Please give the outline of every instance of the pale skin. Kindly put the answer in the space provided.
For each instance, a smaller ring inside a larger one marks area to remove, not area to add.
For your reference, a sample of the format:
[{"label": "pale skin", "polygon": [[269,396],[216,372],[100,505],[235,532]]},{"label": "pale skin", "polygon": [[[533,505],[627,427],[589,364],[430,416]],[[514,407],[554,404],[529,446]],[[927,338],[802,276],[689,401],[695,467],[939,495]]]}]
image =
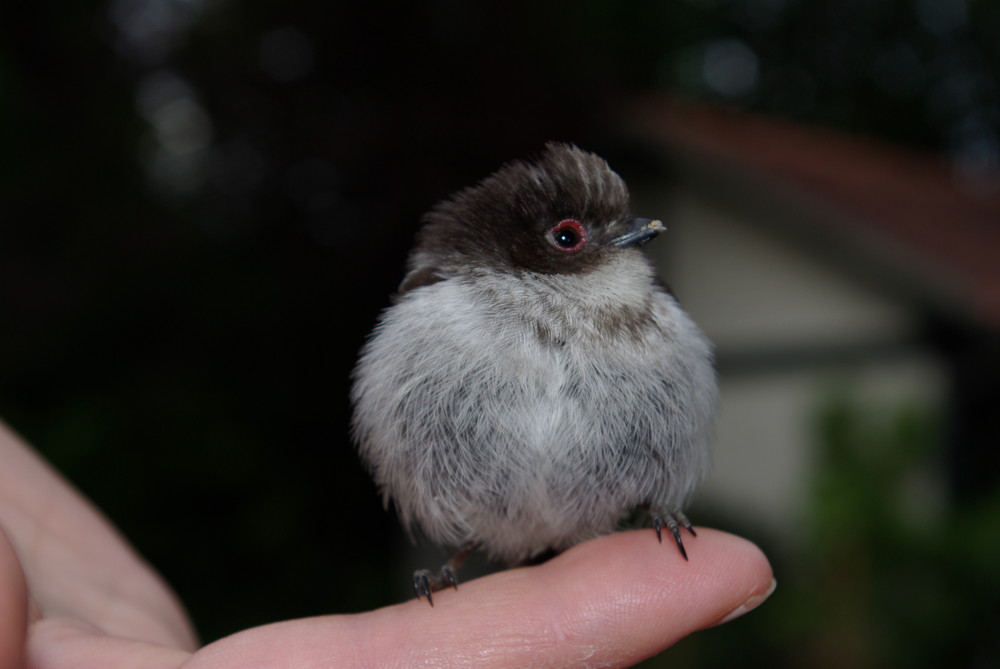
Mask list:
[{"label": "pale skin", "polygon": [[671,543],[658,544],[652,529],[624,532],[585,542],[542,565],[505,571],[461,584],[459,590],[435,592],[433,608],[415,599],[365,613],[296,619],[249,629],[201,647],[179,600],[107,520],[13,433],[0,422],[0,667],[15,669],[130,669],[279,667],[286,669],[333,667],[397,667],[430,666],[525,667],[629,666],[666,648],[690,633],[738,616],[760,604],[774,588],[769,562],[755,545],[739,537],[699,527],[698,536],[685,542],[690,560],[685,562]]}]

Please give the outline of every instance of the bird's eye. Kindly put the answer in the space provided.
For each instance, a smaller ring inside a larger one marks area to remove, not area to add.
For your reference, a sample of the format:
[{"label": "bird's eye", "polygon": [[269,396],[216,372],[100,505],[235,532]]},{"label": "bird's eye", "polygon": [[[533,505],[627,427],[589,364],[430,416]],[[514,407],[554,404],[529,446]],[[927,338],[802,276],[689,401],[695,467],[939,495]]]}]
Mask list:
[{"label": "bird's eye", "polygon": [[579,251],[587,244],[587,239],[586,230],[580,222],[574,219],[566,219],[561,221],[551,228],[549,236],[552,244],[561,251],[569,253],[574,253]]}]

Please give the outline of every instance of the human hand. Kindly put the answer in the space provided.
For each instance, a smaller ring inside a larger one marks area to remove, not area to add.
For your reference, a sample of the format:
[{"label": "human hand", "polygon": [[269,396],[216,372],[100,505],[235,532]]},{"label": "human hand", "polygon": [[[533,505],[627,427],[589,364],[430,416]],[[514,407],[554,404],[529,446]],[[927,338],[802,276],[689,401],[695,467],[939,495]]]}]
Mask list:
[{"label": "human hand", "polygon": [[464,666],[501,667],[602,665],[627,666],[659,652],[690,633],[746,612],[764,600],[774,585],[766,557],[753,544],[722,532],[698,527],[698,537],[687,543],[690,562],[655,541],[650,530],[619,533],[588,541],[539,566],[499,572],[435,594],[435,607],[413,600],[361,614],[323,616],[282,622],[249,629],[199,648],[185,613],[170,591],[102,516],[0,423],[0,667],[32,669],[114,669],[118,667],[209,669],[260,667],[355,667]]}]

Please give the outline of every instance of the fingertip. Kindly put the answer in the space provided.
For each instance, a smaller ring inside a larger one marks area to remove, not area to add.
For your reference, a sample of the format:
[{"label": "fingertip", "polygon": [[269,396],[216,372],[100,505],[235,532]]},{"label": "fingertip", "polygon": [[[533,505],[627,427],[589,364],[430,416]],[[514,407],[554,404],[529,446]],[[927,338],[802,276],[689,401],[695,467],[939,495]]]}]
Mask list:
[{"label": "fingertip", "polygon": [[769,585],[766,589],[754,593],[747,597],[747,599],[719,620],[715,625],[721,625],[731,621],[747,613],[761,605],[765,601],[767,600],[777,587],[777,583],[776,579],[772,578]]},{"label": "fingertip", "polygon": [[[440,591],[432,613],[424,602],[409,623],[422,630],[419,637],[437,647],[451,645],[457,657],[504,658],[502,663],[537,662],[541,656],[554,665],[573,666],[581,657],[597,663],[630,664],[656,654],[691,633],[742,615],[761,603],[772,590],[773,576],[768,560],[755,544],[739,537],[708,528],[698,528],[698,536],[685,540],[689,560],[685,561],[673,542],[657,543],[654,531],[621,532],[586,542],[539,566],[505,571],[464,583],[460,592]],[[454,650],[455,643],[466,648],[464,652]]]},{"label": "fingertip", "polygon": [[[741,537],[709,528],[698,528],[697,536],[685,540],[686,558],[671,544],[659,545],[649,531],[639,530],[614,534],[581,544],[541,567],[560,571],[570,583],[590,582],[593,594],[610,601],[629,602],[634,607],[637,619],[653,622],[650,632],[657,633],[656,626],[665,633],[670,643],[697,630],[730,620],[762,603],[775,587],[773,572],[767,557],[754,543]],[[540,574],[542,580],[551,582],[557,574]]]}]

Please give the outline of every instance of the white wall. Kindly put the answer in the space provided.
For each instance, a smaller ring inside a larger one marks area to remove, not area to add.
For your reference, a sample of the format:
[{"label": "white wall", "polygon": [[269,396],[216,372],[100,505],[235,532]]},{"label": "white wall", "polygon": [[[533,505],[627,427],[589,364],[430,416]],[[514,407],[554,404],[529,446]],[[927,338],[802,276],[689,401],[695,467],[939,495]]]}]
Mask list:
[{"label": "white wall", "polygon": [[716,344],[720,360],[752,360],[755,356],[780,361],[784,351],[803,354],[783,363],[736,366],[721,378],[722,395],[712,475],[695,501],[747,518],[779,533],[792,531],[810,482],[816,455],[815,415],[835,388],[847,388],[852,396],[872,406],[938,405],[946,379],[936,359],[912,343],[917,325],[908,309],[850,274],[806,253],[757,225],[754,219],[768,211],[744,211],[683,187],[661,195],[646,189],[635,194],[633,210],[639,215],[662,217],[669,230],[647,248],[680,301]]}]

